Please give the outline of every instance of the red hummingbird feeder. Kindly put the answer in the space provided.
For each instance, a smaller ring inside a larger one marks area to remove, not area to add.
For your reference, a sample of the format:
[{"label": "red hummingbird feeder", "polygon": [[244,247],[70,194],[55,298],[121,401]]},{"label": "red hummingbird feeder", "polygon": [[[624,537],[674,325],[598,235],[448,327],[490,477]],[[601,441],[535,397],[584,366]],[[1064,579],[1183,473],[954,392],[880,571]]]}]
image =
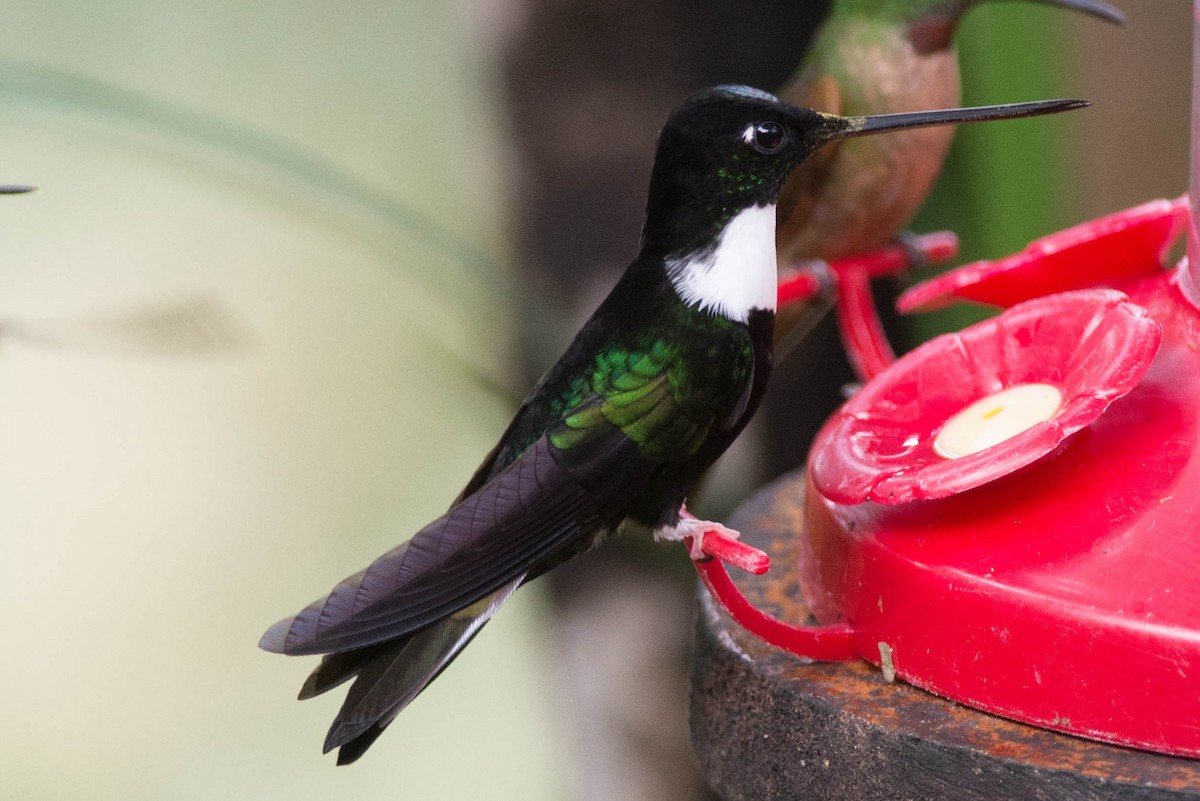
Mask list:
[{"label": "red hummingbird feeder", "polygon": [[[873,260],[833,266],[839,291],[838,318],[847,350],[865,385],[826,423],[809,453],[799,570],[803,594],[817,624],[777,620],[752,607],[733,585],[721,561],[737,556],[757,573],[766,565],[735,544],[713,542],[714,559],[696,565],[712,594],[740,624],[764,639],[804,657],[821,660],[863,659],[912,684],[977,709],[1061,732],[1168,754],[1200,758],[1200,238],[1197,209],[1185,198],[1150,203],[1043,238],[1012,257],[964,266],[910,289],[897,304],[903,313],[966,300],[1006,309],[992,319],[931,341],[896,360],[867,291]],[[1200,101],[1194,114],[1192,187],[1200,186]],[[1164,265],[1165,255],[1187,229],[1190,255],[1175,266]],[[804,290],[782,285],[781,296]]]}]

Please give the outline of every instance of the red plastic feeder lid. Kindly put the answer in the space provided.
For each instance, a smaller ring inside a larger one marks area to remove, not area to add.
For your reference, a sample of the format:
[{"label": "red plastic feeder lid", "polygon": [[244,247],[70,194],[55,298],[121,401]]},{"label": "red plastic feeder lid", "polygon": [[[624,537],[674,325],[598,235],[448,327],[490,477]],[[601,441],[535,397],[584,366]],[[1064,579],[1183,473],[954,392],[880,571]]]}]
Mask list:
[{"label": "red plastic feeder lid", "polygon": [[1070,228],[1035,241],[1019,253],[994,261],[981,261],[966,265],[916,285],[901,295],[896,304],[901,313],[935,310],[958,300],[966,300],[1003,307],[1044,295],[1095,286],[1115,286],[1162,272],[1165,253],[1185,230],[1188,217],[1188,199],[1186,195],[1173,201],[1157,200]]},{"label": "red plastic feeder lid", "polygon": [[814,445],[810,467],[813,484],[828,499],[845,505],[870,501],[889,505],[948,497],[1005,476],[1051,453],[1068,437],[1096,420],[1112,402],[1136,386],[1158,351],[1162,329],[1142,307],[1130,303],[1124,294],[1110,290],[1084,290],[1032,300],[966,330],[932,339],[892,365],[844,405],[823,428]]}]

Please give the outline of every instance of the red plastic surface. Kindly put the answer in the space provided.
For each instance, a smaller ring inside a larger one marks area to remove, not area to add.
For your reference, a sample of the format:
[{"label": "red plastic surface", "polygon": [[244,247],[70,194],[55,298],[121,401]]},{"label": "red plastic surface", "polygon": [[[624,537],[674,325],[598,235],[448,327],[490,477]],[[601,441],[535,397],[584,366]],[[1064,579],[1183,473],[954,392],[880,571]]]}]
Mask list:
[{"label": "red plastic surface", "polygon": [[799,269],[785,279],[779,282],[777,290],[777,305],[781,307],[794,303],[807,301],[817,296],[822,291],[822,282],[812,270]]},{"label": "red plastic surface", "polygon": [[934,310],[960,299],[1002,307],[1008,307],[1029,299],[1054,293],[1094,286],[1117,286],[1162,272],[1165,253],[1185,230],[1188,217],[1188,198],[1184,196],[1173,201],[1157,200],[1039,239],[1019,253],[1000,260],[974,262],[916,285],[901,295],[896,308],[902,313]]},{"label": "red plastic surface", "polygon": [[[866,381],[883,371],[896,359],[876,310],[870,283],[873,279],[895,274],[911,266],[910,251],[896,244],[874,253],[842,260],[831,265],[838,283],[837,320],[849,360],[859,378]],[[913,243],[924,263],[937,263],[954,257],[958,251],[958,239],[953,233],[943,231],[917,237]]]},{"label": "red plastic surface", "polygon": [[910,238],[909,245],[892,244],[870,253],[847,257],[832,264],[835,271],[854,269],[864,270],[870,278],[880,278],[896,274],[914,266],[912,258],[915,253],[921,264],[933,264],[945,262],[957,256],[959,249],[959,242],[956,235],[949,231],[938,231]]},{"label": "red plastic surface", "polygon": [[759,563],[758,554],[769,563],[769,558],[762,552],[710,531],[705,534],[704,543],[705,551],[716,558],[694,562],[699,576],[710,593],[736,622],[770,644],[813,659],[828,661],[845,661],[855,658],[853,629],[844,625],[820,626],[792,625],[763,612],[749,602],[732,581],[722,562],[726,561],[736,565],[744,561]]},{"label": "red plastic surface", "polygon": [[[1140,307],[1127,302],[1125,295],[1112,290],[1086,290],[1030,301],[966,330],[932,339],[886,369],[839,410],[826,424],[814,444],[810,466],[813,482],[823,496],[841,503],[879,502],[893,504],[946,497],[995,480],[1052,452],[1062,441],[1099,417],[1111,402],[1136,386],[1160,346],[1160,326]],[[1054,416],[999,444],[969,456],[951,460],[936,453],[933,441],[946,421],[976,401],[1001,390],[1028,383],[1048,383],[1063,392],[1062,406]]]},{"label": "red plastic surface", "polygon": [[[893,367],[867,290],[865,269],[837,269],[845,342],[866,372],[880,372],[829,424],[812,450],[799,569],[807,603],[822,626],[793,625],[764,615],[741,596],[718,560],[696,565],[706,584],[739,623],[775,645],[814,659],[862,658],[878,665],[884,643],[897,677],[980,709],[1060,731],[1161,752],[1200,757],[1200,448],[1200,312],[1180,288],[1196,282],[1183,264],[1174,274],[1161,269],[1161,258],[1186,217],[1183,201],[1158,201],[1045,239],[1009,259],[969,266],[914,294],[908,309],[965,297],[1006,306],[1043,292],[1103,284],[1119,289],[1050,294],[955,336],[923,346]],[[981,394],[1028,381],[1055,382],[1065,397],[1054,419],[972,456],[939,463],[924,446],[944,420]]]},{"label": "red plastic surface", "polygon": [[[770,559],[768,554],[734,539],[720,535],[719,532],[710,531],[705,534],[703,549],[710,557],[754,575],[763,575],[770,570]],[[691,547],[690,541],[686,544]]]},{"label": "red plastic surface", "polygon": [[[895,274],[912,267],[910,250],[898,245],[891,245],[876,251],[836,262],[830,266],[835,275],[848,270],[864,270],[868,278],[877,278]],[[822,281],[812,270],[801,267],[779,281],[777,292],[777,303],[779,307],[812,299],[822,291]],[[959,243],[956,235],[948,231],[939,231],[917,237],[911,242],[924,264],[943,263],[958,255]]]},{"label": "red plastic surface", "polygon": [[[891,245],[874,252],[841,260],[828,266],[837,283],[837,320],[852,365],[861,379],[868,380],[886,368],[895,358],[875,309],[870,284],[872,279],[896,274],[912,266],[913,250],[899,245]],[[813,270],[801,268],[780,282],[777,295],[779,308],[791,303],[808,301],[820,294],[823,287],[822,281]],[[910,246],[925,264],[945,262],[958,254],[958,238],[949,231],[939,231],[913,238]]]},{"label": "red plastic surface", "polygon": [[888,368],[896,359],[874,305],[868,271],[858,267],[851,267],[838,271],[839,295],[837,305],[837,320],[849,360],[859,378],[866,382]]},{"label": "red plastic surface", "polygon": [[[1121,286],[1163,329],[1161,348],[1139,383],[1053,452],[986,484],[940,498],[900,504],[839,503],[809,486],[801,573],[806,599],[821,622],[853,627],[857,654],[879,665],[879,643],[887,643],[896,675],[930,691],[1000,715],[1091,738],[1175,754],[1200,756],[1200,541],[1200,460],[1196,446],[1200,391],[1200,316],[1179,290],[1179,274],[1162,273]],[[1055,306],[1078,292],[1034,302]],[[819,444],[811,456],[813,466],[824,457]]]}]

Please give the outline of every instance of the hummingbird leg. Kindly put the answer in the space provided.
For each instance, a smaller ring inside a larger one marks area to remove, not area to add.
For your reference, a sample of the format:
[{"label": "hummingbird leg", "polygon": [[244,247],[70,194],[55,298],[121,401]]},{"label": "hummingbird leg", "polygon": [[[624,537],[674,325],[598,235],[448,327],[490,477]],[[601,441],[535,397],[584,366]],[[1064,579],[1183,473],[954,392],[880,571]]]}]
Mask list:
[{"label": "hummingbird leg", "polygon": [[695,561],[701,561],[712,558],[703,548],[706,535],[735,540],[740,539],[740,533],[719,523],[699,519],[687,511],[685,506],[681,506],[679,522],[672,526],[663,526],[654,531],[655,540],[680,541],[690,538],[689,555]]},{"label": "hummingbird leg", "polygon": [[929,260],[923,247],[920,236],[910,230],[902,230],[895,235],[894,241],[904,252],[908,262],[907,269],[916,269],[926,266]]}]

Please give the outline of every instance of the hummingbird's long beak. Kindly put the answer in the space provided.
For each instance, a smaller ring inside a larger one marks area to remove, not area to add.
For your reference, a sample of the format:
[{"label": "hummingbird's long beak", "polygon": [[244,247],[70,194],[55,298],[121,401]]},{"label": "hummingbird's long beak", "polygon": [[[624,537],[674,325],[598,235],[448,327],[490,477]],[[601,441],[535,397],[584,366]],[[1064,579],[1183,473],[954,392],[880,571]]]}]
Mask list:
[{"label": "hummingbird's long beak", "polygon": [[835,115],[823,115],[829,123],[825,129],[825,139],[829,141],[872,134],[879,132],[898,129],[1039,116],[1077,109],[1091,105],[1087,100],[1066,99],[966,108],[962,108],[858,117],[839,117]]},{"label": "hummingbird's long beak", "polygon": [[1100,0],[1035,0],[1042,3],[1080,11],[1109,21],[1123,26],[1127,20],[1123,12],[1116,8]]},{"label": "hummingbird's long beak", "polygon": [[34,191],[36,187],[24,185],[0,185],[0,195],[5,194],[20,194]]}]

